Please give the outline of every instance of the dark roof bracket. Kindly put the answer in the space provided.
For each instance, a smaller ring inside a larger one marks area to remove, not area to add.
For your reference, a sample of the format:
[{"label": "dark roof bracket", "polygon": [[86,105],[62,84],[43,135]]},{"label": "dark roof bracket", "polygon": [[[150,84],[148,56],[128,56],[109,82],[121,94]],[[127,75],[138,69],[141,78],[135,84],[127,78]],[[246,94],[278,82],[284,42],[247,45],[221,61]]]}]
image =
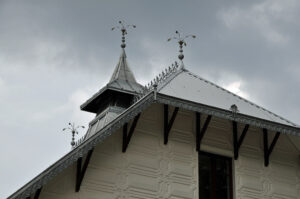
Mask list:
[{"label": "dark roof bracket", "polygon": [[131,126],[128,134],[127,135],[128,123],[125,123],[123,127],[123,142],[122,151],[123,153],[126,152],[128,146],[134,131],[136,127],[138,121],[140,117],[140,113],[136,116],[135,116],[134,120]]},{"label": "dark roof bracket", "polygon": [[200,149],[200,145],[203,138],[205,134],[212,117],[211,115],[208,115],[204,124],[201,130],[201,113],[197,112],[196,112],[196,149],[199,153]]},{"label": "dark roof bracket", "polygon": [[236,160],[238,159],[239,151],[240,148],[246,135],[249,128],[249,126],[247,123],[245,126],[240,137],[238,138],[237,122],[236,121],[232,121],[233,129],[233,141],[234,155],[234,159]]},{"label": "dark roof bracket", "polygon": [[169,119],[169,112],[168,114],[169,110],[169,106],[165,104],[164,105],[164,144],[167,144],[168,142],[168,137],[174,122],[176,118],[177,114],[179,110],[178,106],[177,108],[176,106],[171,117],[170,122]]},{"label": "dark roof bracket", "polygon": [[76,184],[75,191],[78,192],[79,192],[80,188],[82,182],[86,171],[92,155],[93,151],[93,149],[90,149],[88,153],[82,168],[82,157],[80,157],[77,161],[77,167],[76,180]]},{"label": "dark roof bracket", "polygon": [[[34,199],[39,199],[40,194],[42,189],[42,187],[38,189],[37,189],[34,196]],[[26,197],[26,199],[30,199],[32,197],[28,196],[30,197]]]},{"label": "dark roof bracket", "polygon": [[268,143],[268,130],[264,128],[263,131],[263,135],[264,151],[264,163],[266,167],[269,165],[269,159],[272,152],[279,138],[280,134],[280,132],[277,132],[274,137],[270,146],[269,148]]}]

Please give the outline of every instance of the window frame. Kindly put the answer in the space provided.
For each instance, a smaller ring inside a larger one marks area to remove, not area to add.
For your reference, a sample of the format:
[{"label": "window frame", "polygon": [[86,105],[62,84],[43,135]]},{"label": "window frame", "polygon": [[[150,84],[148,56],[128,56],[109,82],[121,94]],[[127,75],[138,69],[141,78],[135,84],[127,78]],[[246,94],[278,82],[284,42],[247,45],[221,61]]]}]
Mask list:
[{"label": "window frame", "polygon": [[[198,197],[200,197],[200,189],[199,185],[200,181],[200,155],[203,155],[209,157],[211,159],[215,158],[222,159],[228,161],[229,165],[229,188],[230,194],[229,192],[230,198],[228,199],[233,199],[233,161],[232,157],[225,156],[211,153],[203,151],[199,151],[198,154]],[[216,199],[214,198],[209,198],[212,199]]]}]

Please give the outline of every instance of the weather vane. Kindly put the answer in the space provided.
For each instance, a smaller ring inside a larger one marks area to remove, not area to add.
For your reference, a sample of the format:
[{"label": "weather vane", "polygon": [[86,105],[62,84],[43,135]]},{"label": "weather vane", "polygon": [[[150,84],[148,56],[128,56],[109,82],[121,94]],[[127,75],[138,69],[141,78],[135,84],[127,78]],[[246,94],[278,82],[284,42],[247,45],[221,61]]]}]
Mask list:
[{"label": "weather vane", "polygon": [[70,125],[66,128],[63,128],[63,131],[68,130],[70,130],[71,134],[72,132],[72,137],[71,146],[74,147],[75,143],[75,134],[78,134],[78,131],[76,131],[80,128],[84,128],[83,129],[86,127],[82,126],[78,126],[76,127],[74,123],[72,125],[69,121],[68,125]]},{"label": "weather vane", "polygon": [[136,28],[136,25],[130,25],[124,24],[126,23],[122,20],[123,21],[119,21],[119,24],[121,25],[113,27],[111,30],[118,29],[120,29],[122,34],[122,41],[121,48],[125,48],[126,47],[125,40],[125,35],[127,34],[127,30],[129,27]]},{"label": "weather vane", "polygon": [[179,46],[180,50],[179,48],[179,54],[178,58],[182,61],[184,57],[183,52],[183,45],[185,46],[187,45],[185,41],[185,39],[190,38],[188,37],[196,38],[196,36],[194,35],[189,35],[183,36],[179,33],[180,32],[176,30],[175,32],[177,35],[177,36],[169,38],[167,41],[171,41],[173,39],[178,41]]}]

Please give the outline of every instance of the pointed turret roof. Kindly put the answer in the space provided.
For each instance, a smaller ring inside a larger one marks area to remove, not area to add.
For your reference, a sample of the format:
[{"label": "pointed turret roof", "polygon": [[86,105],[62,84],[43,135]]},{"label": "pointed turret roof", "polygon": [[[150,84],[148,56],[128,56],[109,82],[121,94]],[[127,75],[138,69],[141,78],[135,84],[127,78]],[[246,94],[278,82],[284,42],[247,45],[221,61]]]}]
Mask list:
[{"label": "pointed turret roof", "polygon": [[120,56],[119,61],[111,77],[110,82],[110,83],[116,80],[121,80],[133,83],[137,83],[133,74],[130,68],[126,59],[126,54],[124,49],[123,48]]},{"label": "pointed turret roof", "polygon": [[81,109],[86,111],[93,112],[93,110],[89,107],[91,106],[92,108],[99,98],[104,92],[108,90],[131,94],[136,95],[141,93],[143,89],[143,86],[136,82],[136,80],[129,66],[124,48],[122,48],[121,54],[118,62],[115,68],[110,80],[108,84],[101,89],[83,104],[81,105]]},{"label": "pointed turret roof", "polygon": [[109,88],[116,89],[122,92],[127,92],[131,93],[136,94],[140,93],[142,91],[142,87],[143,86],[138,83],[137,83],[132,71],[131,70],[127,61],[126,56],[125,49],[123,48],[120,56],[118,64],[116,66],[109,82],[107,85]]}]

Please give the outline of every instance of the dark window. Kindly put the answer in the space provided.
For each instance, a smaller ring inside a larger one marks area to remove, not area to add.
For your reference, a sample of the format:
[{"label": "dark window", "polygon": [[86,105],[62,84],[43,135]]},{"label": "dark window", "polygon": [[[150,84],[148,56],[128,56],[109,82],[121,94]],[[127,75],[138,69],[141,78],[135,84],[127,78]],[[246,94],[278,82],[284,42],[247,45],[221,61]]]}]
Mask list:
[{"label": "dark window", "polygon": [[232,180],[232,162],[231,158],[225,157],[204,152],[198,152],[199,170],[199,199],[233,199]]}]

